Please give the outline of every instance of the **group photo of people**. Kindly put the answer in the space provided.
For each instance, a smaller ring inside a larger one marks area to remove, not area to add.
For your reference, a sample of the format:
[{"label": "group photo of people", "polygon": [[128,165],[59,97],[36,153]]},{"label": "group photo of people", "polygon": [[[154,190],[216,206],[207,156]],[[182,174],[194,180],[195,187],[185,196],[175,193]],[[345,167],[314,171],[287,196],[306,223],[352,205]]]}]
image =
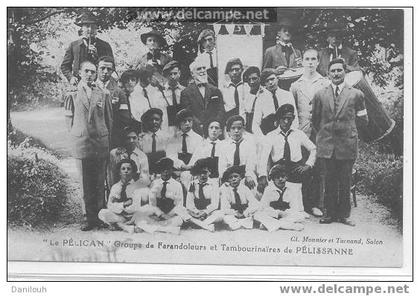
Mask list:
[{"label": "group photo of people", "polygon": [[[290,19],[279,20],[277,36],[261,58],[262,64],[246,64],[232,51],[226,64],[218,64],[217,37],[212,29],[203,29],[196,40],[199,51],[191,64],[161,50],[166,44],[165,38],[153,28],[140,36],[149,51],[117,78],[112,48],[108,43],[96,37],[97,21],[93,14],[84,13],[77,21],[82,37],[67,48],[61,66],[61,71],[75,90],[66,95],[64,105],[70,140],[81,179],[81,193],[86,220],[82,224],[82,230],[87,231],[97,228],[107,228],[130,232],[162,232],[179,233],[181,228],[201,228],[212,232],[218,229],[258,228],[265,231],[302,230],[306,219],[311,215],[319,218],[319,224],[341,223],[353,227],[356,222],[351,219],[351,195],[353,166],[358,153],[358,130],[366,128],[369,121],[364,92],[347,82],[346,76],[361,72],[356,51],[342,43],[345,27],[339,23],[328,24],[327,48],[298,48],[293,44],[293,27]],[[220,66],[225,76],[219,75]]]}]

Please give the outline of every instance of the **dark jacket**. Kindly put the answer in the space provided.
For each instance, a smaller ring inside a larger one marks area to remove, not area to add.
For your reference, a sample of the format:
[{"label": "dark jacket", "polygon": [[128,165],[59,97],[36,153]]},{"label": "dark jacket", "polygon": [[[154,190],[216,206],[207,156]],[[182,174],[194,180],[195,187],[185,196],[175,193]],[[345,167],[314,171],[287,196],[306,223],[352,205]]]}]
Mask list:
[{"label": "dark jacket", "polygon": [[204,134],[203,128],[208,124],[210,120],[217,120],[223,124],[224,116],[225,112],[224,107],[223,97],[221,91],[217,88],[211,84],[207,83],[205,87],[205,92],[204,99],[201,94],[196,84],[192,83],[185,88],[181,93],[181,105],[186,108],[192,111],[194,115],[193,130],[200,135]]},{"label": "dark jacket", "polygon": [[[82,38],[78,40],[74,41],[70,44],[65,53],[61,66],[61,70],[64,75],[68,81],[74,76],[79,77],[80,66],[84,61],[88,60],[88,55],[87,48],[84,43]],[[96,38],[97,57],[99,58],[103,56],[109,56],[113,57],[113,53],[110,44],[98,38]]]},{"label": "dark jacket", "polygon": [[334,154],[336,159],[356,159],[358,147],[358,135],[357,126],[363,125],[367,125],[368,121],[364,98],[364,94],[359,90],[345,85],[339,97],[339,103],[336,114],[334,111],[334,95],[332,86],[330,85],[315,93],[312,103],[312,126],[316,133],[317,158],[332,158]]}]

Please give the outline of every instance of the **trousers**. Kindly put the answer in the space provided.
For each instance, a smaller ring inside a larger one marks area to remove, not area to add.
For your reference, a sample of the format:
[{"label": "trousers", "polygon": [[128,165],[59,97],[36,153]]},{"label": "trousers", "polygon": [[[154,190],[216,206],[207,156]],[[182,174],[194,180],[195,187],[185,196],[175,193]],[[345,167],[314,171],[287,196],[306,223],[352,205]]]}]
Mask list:
[{"label": "trousers", "polygon": [[105,207],[105,175],[107,159],[105,158],[86,158],[82,159],[76,159],[76,165],[80,176],[81,192],[83,203],[83,209],[88,223],[94,223],[97,221],[97,217],[100,210]]},{"label": "trousers", "polygon": [[351,194],[350,190],[352,181],[352,171],[355,160],[353,159],[345,159],[343,160],[334,158],[319,158],[321,169],[325,178],[325,207],[327,216],[334,218],[349,218],[351,210],[350,198]]}]

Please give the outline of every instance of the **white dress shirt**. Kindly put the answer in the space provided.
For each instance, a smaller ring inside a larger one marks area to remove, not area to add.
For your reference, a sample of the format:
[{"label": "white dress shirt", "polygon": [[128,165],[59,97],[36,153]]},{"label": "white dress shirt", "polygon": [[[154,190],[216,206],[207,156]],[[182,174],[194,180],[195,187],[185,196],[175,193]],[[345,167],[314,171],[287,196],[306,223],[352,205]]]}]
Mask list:
[{"label": "white dress shirt", "polygon": [[[257,157],[257,150],[255,141],[253,141],[251,137],[243,137],[243,138],[239,147],[239,155],[240,161],[239,165],[245,165],[245,176],[250,177],[256,180],[256,174],[255,176]],[[225,172],[228,167],[233,166],[234,162],[234,155],[236,148],[236,142],[229,137],[222,142],[221,153],[219,160],[219,170],[221,173],[221,175]]]},{"label": "white dress shirt", "polygon": [[141,122],[141,116],[148,110],[152,108],[157,108],[163,110],[163,115],[161,128],[167,133],[168,123],[167,112],[166,107],[168,106],[167,99],[163,96],[161,91],[157,88],[149,84],[144,88],[147,93],[147,98],[145,97],[143,87],[138,83],[134,88],[133,92],[129,95],[130,110],[133,117],[137,121]]},{"label": "white dress shirt", "polygon": [[190,163],[193,164],[199,159],[201,159],[211,157],[211,153],[213,146],[213,142],[215,143],[215,152],[214,156],[216,157],[220,157],[221,153],[222,142],[218,139],[214,140],[216,141],[212,141],[209,138],[205,138],[207,139],[202,140],[201,144],[195,150],[191,159]]},{"label": "white dress shirt", "polygon": [[127,213],[133,213],[141,207],[141,195],[138,194],[137,187],[134,180],[130,180],[126,187],[126,194],[128,199],[132,199],[133,203],[128,207],[124,207],[124,202],[121,201],[122,182],[120,181],[114,184],[111,188],[107,204],[107,209],[111,211],[116,214],[121,214],[123,211]]},{"label": "white dress shirt", "polygon": [[[247,187],[241,182],[237,189],[241,202],[241,204],[249,204],[243,214],[246,216],[255,212],[261,207],[258,201],[254,196],[251,190]],[[221,210],[227,215],[235,215],[235,210],[231,207],[235,202],[235,197],[233,189],[230,185],[221,185],[220,190]]]},{"label": "white dress shirt", "polygon": [[138,180],[143,182],[149,179],[149,168],[148,159],[145,153],[136,147],[129,155],[128,150],[123,147],[119,147],[111,150],[110,153],[110,171],[111,175],[110,182],[115,183],[119,178],[119,176],[116,176],[116,168],[118,163],[123,159],[132,159],[136,163],[140,179]]},{"label": "white dress shirt", "polygon": [[[233,82],[227,82],[222,86],[221,90],[223,97],[225,111],[228,112],[235,108],[236,107],[234,95],[235,91],[235,85]],[[249,88],[248,84],[247,84],[242,81],[240,81],[237,85],[238,94],[239,102],[239,106],[238,110],[240,115],[243,116],[245,111],[245,102],[247,93],[249,93]]]},{"label": "white dress shirt", "polygon": [[[285,138],[283,135],[280,126],[277,129],[267,134],[265,138],[265,142],[263,147],[261,161],[258,167],[259,176],[267,176],[267,165],[270,156],[272,161],[276,162],[282,159],[284,154],[284,150]],[[316,148],[315,144],[311,142],[307,135],[302,131],[298,129],[294,129],[290,128],[291,132],[288,136],[288,140],[290,148],[290,157],[292,162],[299,162],[302,158],[301,148],[302,146],[307,149],[310,153],[306,164],[312,167],[314,165],[316,158]]]},{"label": "white dress shirt", "polygon": [[[153,133],[151,132],[146,132],[148,133],[141,134],[140,137],[139,141],[140,145],[140,149],[145,153],[151,153],[152,151]],[[168,135],[161,130],[156,131],[156,151],[166,151],[168,146]]]},{"label": "white dress shirt", "polygon": [[[208,52],[204,51],[203,52],[198,54],[196,59],[201,58],[199,59],[204,58],[202,59],[205,63],[206,69],[211,69],[210,56]],[[213,67],[217,67],[217,52],[215,47],[211,52],[212,53]]]},{"label": "white dress shirt", "polygon": [[[204,211],[207,215],[214,211],[218,209],[219,205],[220,197],[219,187],[213,182],[209,182],[204,183],[203,191],[205,199],[211,200],[209,204]],[[194,203],[195,199],[199,199],[199,180],[193,180],[192,183],[194,187],[194,191],[192,192],[188,191],[186,199],[186,208],[194,212],[198,211]]]},{"label": "white dress shirt", "polygon": [[[176,164],[178,160],[178,153],[182,153],[183,134],[179,129],[174,136],[169,141],[167,153],[171,159],[173,159],[175,163],[175,166],[177,166]],[[203,138],[191,129],[187,134],[186,132],[186,137],[187,153],[189,153],[194,154],[194,153],[198,147],[201,147],[203,140]]]},{"label": "white dress shirt", "polygon": [[[275,113],[275,105],[274,105],[272,93],[268,91],[268,96],[261,97],[256,103],[254,116],[252,128],[253,133],[257,135],[263,135],[260,127],[262,119],[266,117],[271,114]],[[295,109],[295,119],[292,124],[292,128],[298,128],[299,126],[298,118],[296,110],[295,101],[293,96],[291,92],[282,89],[278,87],[277,88],[275,93],[277,98],[279,108],[285,104],[291,104]]]},{"label": "white dress shirt", "polygon": [[[172,178],[165,182],[167,182],[166,188],[166,192],[165,197],[174,200],[175,207],[182,207],[183,201],[183,192],[181,183],[180,183]],[[150,199],[150,204],[155,207],[157,207],[157,199],[161,197],[161,192],[165,181],[160,178],[155,180],[154,180],[151,186]]]}]

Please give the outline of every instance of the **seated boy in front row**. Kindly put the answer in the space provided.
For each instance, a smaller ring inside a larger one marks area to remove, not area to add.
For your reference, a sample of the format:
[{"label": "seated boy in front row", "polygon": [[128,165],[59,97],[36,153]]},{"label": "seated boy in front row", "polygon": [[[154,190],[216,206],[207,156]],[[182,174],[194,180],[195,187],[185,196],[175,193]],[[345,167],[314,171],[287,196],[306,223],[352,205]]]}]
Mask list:
[{"label": "seated boy in front row", "polygon": [[122,159],[117,165],[117,170],[119,173],[120,180],[112,186],[108,200],[107,207],[106,209],[102,209],[98,214],[98,218],[110,226],[111,229],[115,230],[119,229],[131,233],[134,231],[134,227],[128,224],[133,215],[143,204],[147,204],[148,200],[148,192],[144,188],[140,189],[137,189],[136,181],[134,177],[137,171],[137,167],[134,161],[130,159]]},{"label": "seated boy in front row", "polygon": [[221,186],[221,208],[224,215],[223,222],[227,224],[231,230],[236,230],[241,228],[252,229],[254,220],[261,223],[268,231],[272,232],[281,228],[279,221],[269,216],[260,210],[260,204],[256,199],[250,189],[241,181],[245,173],[245,166],[231,166],[224,172],[222,179],[222,183],[226,183]]},{"label": "seated boy in front row", "polygon": [[286,185],[287,177],[287,169],[285,165],[279,164],[272,167],[269,173],[269,181],[268,185],[265,189],[260,201],[261,209],[265,214],[276,219],[279,219],[279,228],[290,230],[302,230],[304,226],[298,222],[305,219],[304,217],[295,212],[290,211],[289,203],[285,202],[283,199],[284,194],[287,189]]},{"label": "seated boy in front row", "polygon": [[199,177],[192,181],[190,185],[189,192],[187,193],[186,206],[188,212],[192,217],[191,222],[207,230],[214,231],[214,222],[223,222],[223,211],[218,210],[220,201],[220,193],[218,184],[209,180],[211,165],[211,157],[197,160],[191,170],[191,175]]}]

